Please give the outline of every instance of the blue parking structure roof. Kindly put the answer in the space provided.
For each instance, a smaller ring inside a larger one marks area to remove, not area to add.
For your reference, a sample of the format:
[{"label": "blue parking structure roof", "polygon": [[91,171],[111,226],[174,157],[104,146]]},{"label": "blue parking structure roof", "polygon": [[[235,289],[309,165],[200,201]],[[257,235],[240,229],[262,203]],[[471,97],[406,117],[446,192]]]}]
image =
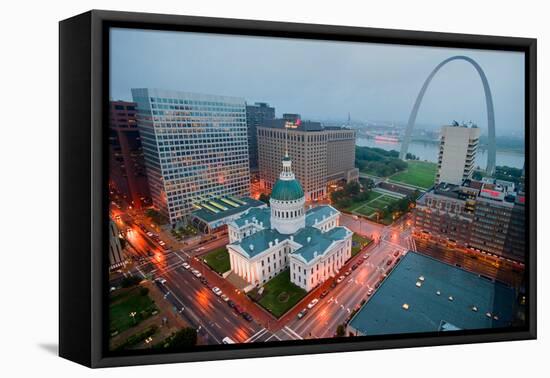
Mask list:
[{"label": "blue parking structure roof", "polygon": [[363,335],[380,335],[410,333],[435,332],[506,327],[511,325],[516,311],[517,296],[515,290],[499,282],[495,282],[468,271],[415,252],[409,251],[386,278],[374,294],[352,319],[349,324],[351,331]]}]

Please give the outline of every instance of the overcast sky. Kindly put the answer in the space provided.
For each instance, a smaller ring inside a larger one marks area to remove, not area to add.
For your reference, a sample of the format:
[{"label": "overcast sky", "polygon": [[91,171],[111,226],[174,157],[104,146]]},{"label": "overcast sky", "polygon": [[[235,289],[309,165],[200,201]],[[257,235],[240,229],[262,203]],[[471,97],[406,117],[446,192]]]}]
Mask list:
[{"label": "overcast sky", "polygon": [[[111,29],[111,99],[131,100],[130,88],[144,87],[243,97],[248,103],[266,102],[275,107],[277,116],[287,113],[300,113],[304,119],[323,120],[346,120],[349,111],[353,120],[406,122],[418,92],[431,70],[444,59],[454,55],[466,55],[476,60],[482,67],[488,78],[494,100],[497,135],[522,135],[524,126],[524,53],[340,42],[332,42],[290,39],[122,29]],[[440,70],[427,92],[418,115],[417,124],[446,125],[453,120],[474,121],[485,131],[487,127],[484,93],[479,76],[469,62],[453,61]]]}]

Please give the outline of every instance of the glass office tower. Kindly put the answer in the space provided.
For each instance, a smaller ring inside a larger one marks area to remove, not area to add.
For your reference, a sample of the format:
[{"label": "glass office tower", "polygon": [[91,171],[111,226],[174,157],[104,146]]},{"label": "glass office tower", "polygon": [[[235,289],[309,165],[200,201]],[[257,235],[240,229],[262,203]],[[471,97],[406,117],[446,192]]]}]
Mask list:
[{"label": "glass office tower", "polygon": [[141,136],[151,194],[154,206],[167,216],[172,224],[182,221],[190,211],[194,209],[194,204],[216,197],[231,196],[248,196],[250,192],[250,179],[245,100],[241,98],[142,88],[132,90],[133,101],[137,103],[137,112],[138,124]]}]

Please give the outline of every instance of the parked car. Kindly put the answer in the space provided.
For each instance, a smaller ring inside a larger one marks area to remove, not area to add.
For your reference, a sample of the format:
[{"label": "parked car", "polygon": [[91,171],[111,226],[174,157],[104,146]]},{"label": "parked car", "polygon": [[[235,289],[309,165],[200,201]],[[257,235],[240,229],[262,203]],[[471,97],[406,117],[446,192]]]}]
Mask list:
[{"label": "parked car", "polygon": [[388,266],[392,264],[393,260],[391,260],[391,259],[387,261],[386,265]]},{"label": "parked car", "polygon": [[341,283],[345,278],[344,276],[340,276],[336,281],[337,284]]},{"label": "parked car", "polygon": [[372,295],[373,291],[372,287],[371,289],[368,290],[367,295],[370,296]]},{"label": "parked car", "polygon": [[228,300],[227,303],[229,307],[234,308],[235,306],[235,302],[231,301],[233,300]]},{"label": "parked car", "polygon": [[350,269],[348,269],[344,274],[345,276],[349,276],[351,274],[352,270]]},{"label": "parked car", "polygon": [[394,254],[395,258],[396,257],[400,254],[398,250],[396,250]]},{"label": "parked car", "polygon": [[222,293],[221,289],[220,289],[217,287],[213,287],[212,289],[213,293],[217,295],[218,296],[220,296]]},{"label": "parked car", "polygon": [[189,270],[190,266],[187,262],[185,262],[181,265],[187,270]]},{"label": "parked car", "polygon": [[235,306],[233,308],[236,313],[240,315],[241,315],[245,312],[244,311],[239,305],[235,304]]},{"label": "parked car", "polygon": [[155,279],[155,281],[161,284],[165,284],[167,281],[167,280],[161,277],[159,277]]},{"label": "parked car", "polygon": [[246,312],[242,313],[243,318],[249,322],[251,322],[253,319],[251,315]]},{"label": "parked car", "polygon": [[364,260],[368,259],[370,255],[369,254],[365,254],[363,257]]},{"label": "parked car", "polygon": [[320,298],[323,298],[327,296],[329,292],[328,290],[324,290],[320,295]]},{"label": "parked car", "polygon": [[357,265],[359,266],[360,265],[365,261],[363,260],[358,260],[356,264]]},{"label": "parked car", "polygon": [[307,305],[308,309],[309,309],[313,308],[318,302],[320,300],[316,298],[314,299]]},{"label": "parked car", "polygon": [[208,282],[207,279],[205,277],[201,277],[200,279],[201,283],[203,283],[205,286]]},{"label": "parked car", "polygon": [[356,264],[354,264],[351,269],[353,270],[357,269],[358,265]]},{"label": "parked car", "polygon": [[222,300],[225,300],[223,301],[228,302],[230,300],[228,296],[224,294],[220,294],[222,295],[220,296]]},{"label": "parked car", "polygon": [[307,313],[308,311],[305,307],[303,310],[298,313],[297,318],[299,319],[303,318]]},{"label": "parked car", "polygon": [[335,281],[333,281],[330,286],[333,290],[337,285],[337,282]]}]

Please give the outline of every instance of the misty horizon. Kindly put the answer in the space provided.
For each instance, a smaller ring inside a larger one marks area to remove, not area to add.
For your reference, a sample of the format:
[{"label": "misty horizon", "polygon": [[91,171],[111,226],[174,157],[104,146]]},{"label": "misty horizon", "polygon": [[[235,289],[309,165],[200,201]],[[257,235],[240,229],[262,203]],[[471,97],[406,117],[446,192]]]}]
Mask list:
[{"label": "misty horizon", "polygon": [[[199,93],[242,97],[249,104],[264,101],[275,108],[277,117],[285,113],[299,113],[305,119],[329,122],[344,122],[350,113],[353,122],[385,122],[400,125],[406,123],[419,90],[432,69],[443,60],[454,55],[465,55],[474,59],[481,65],[488,79],[494,101],[497,136],[511,135],[521,137],[524,132],[524,53],[496,51],[293,39],[125,29],[111,29],[110,97],[115,100],[131,101],[131,88],[147,87]],[[484,135],[487,129],[486,105],[480,78],[468,62],[456,61],[444,66],[434,78],[424,98],[417,119],[418,127],[436,128],[454,121],[472,121],[478,125]]]}]

